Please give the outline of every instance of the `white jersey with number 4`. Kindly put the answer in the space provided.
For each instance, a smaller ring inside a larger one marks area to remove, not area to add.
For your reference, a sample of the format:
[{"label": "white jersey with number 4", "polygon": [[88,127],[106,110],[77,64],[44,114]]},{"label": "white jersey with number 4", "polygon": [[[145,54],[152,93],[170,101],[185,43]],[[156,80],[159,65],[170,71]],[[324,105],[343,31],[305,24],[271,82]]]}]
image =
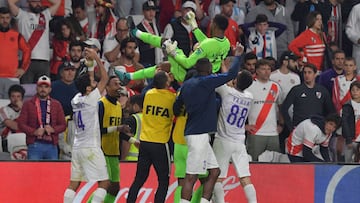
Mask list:
[{"label": "white jersey with number 4", "polygon": [[222,138],[232,142],[239,142],[244,144],[245,138],[245,124],[248,114],[250,106],[251,107],[253,96],[250,92],[247,91],[241,92],[232,87],[230,87],[226,84],[216,89],[216,92],[221,96],[222,100],[222,104],[219,112],[219,116],[216,137],[221,139]]},{"label": "white jersey with number 4", "polygon": [[71,102],[74,114],[73,113],[73,118],[75,125],[75,136],[74,140],[73,149],[100,147],[101,145],[100,131],[98,113],[98,102],[101,97],[100,91],[96,87],[89,95],[83,96],[79,93],[75,95]]}]

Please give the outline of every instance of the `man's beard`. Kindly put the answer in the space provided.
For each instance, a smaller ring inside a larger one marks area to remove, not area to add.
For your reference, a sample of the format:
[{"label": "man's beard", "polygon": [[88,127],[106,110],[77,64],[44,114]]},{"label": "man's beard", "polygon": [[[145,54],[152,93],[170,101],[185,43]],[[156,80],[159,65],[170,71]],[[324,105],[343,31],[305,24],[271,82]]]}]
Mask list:
[{"label": "man's beard", "polygon": [[134,58],[134,54],[126,54],[125,57],[129,60],[133,60]]},{"label": "man's beard", "polygon": [[5,27],[4,28],[1,24],[0,27],[0,32],[5,32],[9,31],[10,27],[9,25]]},{"label": "man's beard", "polygon": [[32,7],[30,6],[29,8],[31,12],[35,13],[36,14],[41,13],[43,10],[43,8],[38,6],[34,7]]},{"label": "man's beard", "polygon": [[80,62],[81,58],[79,57],[71,57],[71,61],[76,63]]}]

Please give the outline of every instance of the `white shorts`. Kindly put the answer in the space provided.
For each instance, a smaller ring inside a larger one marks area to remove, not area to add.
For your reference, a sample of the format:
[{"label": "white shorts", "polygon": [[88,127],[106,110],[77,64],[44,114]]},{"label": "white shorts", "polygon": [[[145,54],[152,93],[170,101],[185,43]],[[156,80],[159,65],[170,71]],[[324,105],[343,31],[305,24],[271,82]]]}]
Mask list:
[{"label": "white shorts", "polygon": [[186,173],[189,174],[206,174],[207,170],[207,169],[218,168],[219,166],[216,160],[216,159],[215,155],[210,145],[209,141],[209,137],[208,133],[204,133],[206,134],[186,135],[185,137],[188,147],[188,152],[186,164]]},{"label": "white shorts", "polygon": [[227,176],[230,159],[232,161],[237,174],[239,178],[250,176],[249,163],[249,158],[246,149],[245,145],[242,143],[233,142],[229,141],[219,138],[215,138],[213,146],[214,152],[221,171],[219,178],[226,178]]},{"label": "white shorts", "polygon": [[105,158],[103,152],[100,148],[85,148],[81,149],[75,149],[72,151],[71,168],[71,181],[100,181],[109,179]]}]

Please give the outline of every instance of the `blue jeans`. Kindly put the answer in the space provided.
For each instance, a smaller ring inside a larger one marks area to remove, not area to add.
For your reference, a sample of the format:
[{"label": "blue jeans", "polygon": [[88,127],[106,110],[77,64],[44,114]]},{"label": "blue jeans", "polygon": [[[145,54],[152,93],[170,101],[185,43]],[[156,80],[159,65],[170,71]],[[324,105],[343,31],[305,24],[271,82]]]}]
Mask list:
[{"label": "blue jeans", "polygon": [[48,143],[36,141],[35,142],[34,144],[29,144],[28,147],[28,160],[58,160],[58,148],[57,146],[52,144],[53,143]]}]

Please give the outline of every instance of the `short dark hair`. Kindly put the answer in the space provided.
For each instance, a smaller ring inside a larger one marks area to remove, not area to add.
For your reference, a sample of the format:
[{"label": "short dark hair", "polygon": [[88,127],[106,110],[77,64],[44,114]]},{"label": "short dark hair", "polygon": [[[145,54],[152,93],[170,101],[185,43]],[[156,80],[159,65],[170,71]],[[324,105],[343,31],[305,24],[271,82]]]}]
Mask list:
[{"label": "short dark hair", "polygon": [[332,54],[332,59],[335,59],[335,55],[338,54],[344,54],[345,56],[345,52],[344,51],[339,49],[339,50],[334,51]]},{"label": "short dark hair", "polygon": [[111,75],[108,80],[106,85],[108,86],[109,85],[111,80],[115,78],[119,78],[115,75]]},{"label": "short dark hair", "polygon": [[8,90],[8,96],[10,99],[11,93],[16,92],[22,93],[21,94],[23,99],[25,94],[25,90],[21,85],[17,84],[13,84],[15,85],[10,86]]},{"label": "short dark hair", "polygon": [[137,94],[139,95],[134,95],[130,97],[129,101],[131,105],[137,104],[142,110],[143,107],[144,95],[142,94]]},{"label": "short dark hair", "polygon": [[264,22],[268,22],[268,17],[266,15],[262,14],[258,14],[256,17],[255,22],[255,24],[264,23]]},{"label": "short dark hair", "polygon": [[269,65],[267,66],[271,67],[269,60],[265,59],[261,59],[257,61],[255,65],[255,69],[257,69],[261,67],[259,66]]},{"label": "short dark hair", "polygon": [[78,40],[74,40],[76,41],[71,41],[69,45],[69,53],[70,51],[72,48],[72,47],[76,46],[80,46],[82,51],[84,50],[83,42],[82,42]]},{"label": "short dark hair", "polygon": [[10,12],[9,8],[5,7],[0,7],[0,14],[10,14]]},{"label": "short dark hair", "polygon": [[256,59],[257,61],[258,57],[256,56],[257,55],[252,52],[248,52],[250,53],[246,53],[244,57],[244,62],[246,62],[248,60]]},{"label": "short dark hair", "polygon": [[156,73],[153,79],[153,86],[157,89],[164,89],[166,88],[166,84],[168,81],[168,77],[165,71],[160,71]]},{"label": "short dark hair", "polygon": [[312,69],[314,73],[317,73],[317,68],[314,64],[310,63],[305,63],[304,66],[304,68],[308,67],[308,68]]},{"label": "short dark hair", "polygon": [[356,62],[355,58],[351,57],[346,57],[344,61],[353,61],[356,66]]},{"label": "short dark hair", "polygon": [[217,27],[223,31],[225,31],[227,29],[228,25],[228,19],[224,16],[220,14],[217,14],[213,19],[213,23],[215,23]]},{"label": "short dark hair", "polygon": [[121,41],[120,46],[120,51],[122,51],[122,49],[126,48],[126,47],[129,42],[132,42],[136,44],[136,48],[137,46],[137,42],[135,38],[131,37],[127,37]]},{"label": "short dark hair", "polygon": [[72,1],[72,9],[74,10],[78,8],[82,8],[80,9],[85,10],[85,1],[83,0],[75,0],[77,1]]},{"label": "short dark hair", "polygon": [[332,113],[328,115],[327,115],[325,119],[325,122],[334,122],[336,125],[336,129],[338,129],[340,127],[341,123],[341,117],[336,113]]},{"label": "short dark hair", "polygon": [[357,80],[355,81],[350,84],[350,88],[349,89],[351,93],[351,89],[355,86],[358,88],[360,88],[360,81]]},{"label": "short dark hair", "polygon": [[86,92],[86,88],[89,86],[91,86],[91,80],[89,74],[85,73],[86,74],[83,74],[79,76],[78,77],[75,81],[75,85],[77,89],[78,89],[81,94],[85,94]]},{"label": "short dark hair", "polygon": [[[118,20],[117,20],[115,25],[117,26],[117,25],[120,21],[124,21],[127,22],[127,18],[123,17],[119,17]],[[127,28],[128,26],[126,22]]]},{"label": "short dark hair", "polygon": [[212,70],[212,65],[209,60],[208,58],[200,58],[202,59],[198,59],[195,65],[196,66],[194,66],[198,73],[208,73],[211,68]]},{"label": "short dark hair", "polygon": [[246,89],[252,84],[253,80],[252,75],[249,71],[245,70],[242,70],[237,76],[237,81],[236,85],[237,89],[241,90],[242,91]]}]

